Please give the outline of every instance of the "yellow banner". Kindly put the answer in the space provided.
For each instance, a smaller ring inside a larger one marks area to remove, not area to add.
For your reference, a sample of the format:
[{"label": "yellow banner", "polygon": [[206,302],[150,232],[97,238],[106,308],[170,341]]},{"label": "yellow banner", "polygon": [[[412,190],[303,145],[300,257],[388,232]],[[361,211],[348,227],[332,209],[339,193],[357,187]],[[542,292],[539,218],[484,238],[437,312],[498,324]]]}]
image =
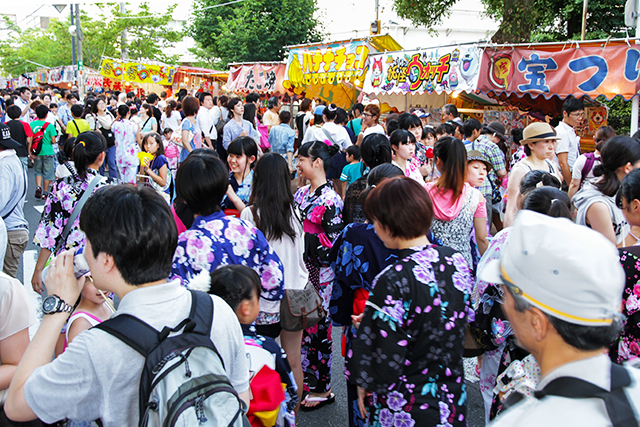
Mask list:
[{"label": "yellow banner", "polygon": [[174,77],[176,72],[176,68],[171,66],[147,64],[135,62],[126,62],[115,60],[108,58],[103,58],[100,67],[100,74],[105,77],[113,79],[139,83],[153,83],[163,85],[172,85]]}]

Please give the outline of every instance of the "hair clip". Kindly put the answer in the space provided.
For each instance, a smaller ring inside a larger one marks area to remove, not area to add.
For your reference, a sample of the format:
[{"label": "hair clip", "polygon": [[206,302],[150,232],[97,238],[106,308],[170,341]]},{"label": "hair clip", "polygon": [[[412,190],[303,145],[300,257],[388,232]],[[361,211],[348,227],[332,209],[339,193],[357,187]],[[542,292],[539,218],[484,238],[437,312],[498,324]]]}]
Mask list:
[{"label": "hair clip", "polygon": [[[338,107],[333,104],[329,104],[331,105],[327,106],[327,110],[331,112],[336,111],[337,111]],[[332,107],[333,105],[333,109]]]},{"label": "hair clip", "polygon": [[552,206],[554,202],[558,201],[558,199],[553,199],[551,200],[551,204]]},{"label": "hair clip", "polygon": [[536,188],[539,188],[544,186],[543,182],[541,181],[536,184]]},{"label": "hair clip", "polygon": [[79,141],[77,144],[79,145],[80,144],[86,147],[85,142],[83,141]]}]

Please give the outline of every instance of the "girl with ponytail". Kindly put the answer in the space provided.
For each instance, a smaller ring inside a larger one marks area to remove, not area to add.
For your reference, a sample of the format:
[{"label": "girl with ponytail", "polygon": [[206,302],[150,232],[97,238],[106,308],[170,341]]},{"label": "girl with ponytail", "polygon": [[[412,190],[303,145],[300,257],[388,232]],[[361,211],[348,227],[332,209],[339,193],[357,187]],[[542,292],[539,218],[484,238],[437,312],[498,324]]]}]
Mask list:
[{"label": "girl with ponytail", "polygon": [[467,154],[464,144],[458,139],[451,137],[442,137],[435,145],[434,150],[435,164],[441,175],[437,181],[427,183],[426,187],[433,203],[434,217],[431,229],[435,238],[441,240],[444,246],[448,246],[460,252],[465,258],[471,269],[473,265],[471,253],[470,234],[475,229],[475,235],[480,255],[484,253],[488,245],[486,221],[486,203],[482,193],[465,182],[467,166]]},{"label": "girl with ponytail", "polygon": [[391,163],[392,159],[392,148],[388,138],[384,134],[372,133],[364,138],[361,145],[362,171],[362,177],[351,184],[347,189],[344,201],[343,220],[345,224],[355,223],[364,224],[365,218],[362,206],[363,206],[362,193],[367,187],[367,179],[368,171],[382,164]]},{"label": "girl with ponytail", "polygon": [[[302,145],[299,150],[298,172],[301,179],[308,179],[310,184],[299,189],[294,196],[294,201],[303,223],[305,246],[304,259],[309,275],[309,280],[323,298],[326,312],[328,313],[333,272],[330,266],[329,253],[335,240],[343,228],[342,214],[343,202],[327,180],[326,172],[331,162],[332,150],[338,148],[319,141],[312,141]],[[331,371],[332,351],[331,320],[329,315],[317,325],[303,332],[302,363],[306,380],[303,388],[310,393],[301,403],[301,410],[313,410],[335,401],[335,396],[331,391]]]},{"label": "girl with ponytail", "polygon": [[621,184],[622,179],[630,172],[640,165],[640,143],[635,139],[625,136],[616,136],[608,141],[601,150],[601,164],[594,168],[594,175],[597,181],[584,183],[583,187],[573,198],[573,202],[577,209],[576,223],[588,226],[602,234],[619,247],[626,246],[625,239],[629,233],[629,226],[620,208],[616,205],[615,196]]},{"label": "girl with ponytail", "polygon": [[[42,272],[49,257],[63,237],[63,231],[76,205],[93,179],[98,175],[98,169],[103,163],[106,156],[106,140],[100,131],[87,131],[79,134],[75,140],[72,154],[75,170],[75,174],[58,179],[53,182],[50,195],[46,200],[42,216],[34,235],[34,243],[41,248],[32,279],[32,284],[34,291],[41,293],[44,289],[42,282]],[[84,233],[79,230],[78,219],[76,219],[60,248],[57,254],[68,249],[85,245]],[[114,183],[113,178],[103,178],[93,190],[94,191],[104,185]]]}]

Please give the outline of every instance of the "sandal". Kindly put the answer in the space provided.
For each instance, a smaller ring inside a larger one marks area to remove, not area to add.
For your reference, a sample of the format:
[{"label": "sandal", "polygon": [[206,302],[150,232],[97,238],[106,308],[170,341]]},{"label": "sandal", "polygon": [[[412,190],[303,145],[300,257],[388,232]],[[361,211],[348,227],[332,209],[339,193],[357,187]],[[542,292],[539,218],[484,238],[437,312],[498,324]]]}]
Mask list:
[{"label": "sandal", "polygon": [[40,187],[36,187],[35,194],[35,198],[37,199],[41,199],[42,197],[42,188]]},{"label": "sandal", "polygon": [[[313,411],[335,402],[335,394],[330,392],[330,395],[326,397],[312,397],[306,396],[302,401],[300,406],[300,410],[307,412]],[[305,402],[320,402],[314,406],[308,406],[310,407],[304,405]]]}]

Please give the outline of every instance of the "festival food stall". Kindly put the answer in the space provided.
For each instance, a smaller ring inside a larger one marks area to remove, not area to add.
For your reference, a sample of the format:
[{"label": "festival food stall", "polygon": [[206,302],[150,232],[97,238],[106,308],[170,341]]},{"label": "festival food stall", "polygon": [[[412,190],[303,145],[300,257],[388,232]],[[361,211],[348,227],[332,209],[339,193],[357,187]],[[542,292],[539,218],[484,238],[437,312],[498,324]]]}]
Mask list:
[{"label": "festival food stall", "polygon": [[229,72],[197,67],[180,66],[177,70],[173,80],[172,89],[177,90],[182,89],[186,89],[190,92],[194,91],[199,92],[210,92],[214,96],[221,95],[225,90],[224,86],[227,80]]},{"label": "festival food stall", "polygon": [[298,95],[305,93],[306,98],[319,98],[347,109],[357,101],[358,95],[363,86],[366,74],[370,67],[369,53],[381,51],[398,50],[402,48],[390,35],[382,35],[328,43],[314,43],[287,47],[288,51],[283,84],[284,88]]},{"label": "festival food stall", "polygon": [[585,120],[582,127],[576,130],[581,139],[581,148],[593,149],[593,136],[598,127],[607,124],[607,108],[595,99],[603,95],[608,101],[617,96],[629,100],[638,93],[640,51],[625,39],[558,43],[527,44],[508,46],[489,46],[484,49],[482,68],[477,89],[483,93],[506,104],[528,111],[534,116],[542,119],[546,116],[559,117],[563,101],[569,96],[583,99],[585,106]]}]

